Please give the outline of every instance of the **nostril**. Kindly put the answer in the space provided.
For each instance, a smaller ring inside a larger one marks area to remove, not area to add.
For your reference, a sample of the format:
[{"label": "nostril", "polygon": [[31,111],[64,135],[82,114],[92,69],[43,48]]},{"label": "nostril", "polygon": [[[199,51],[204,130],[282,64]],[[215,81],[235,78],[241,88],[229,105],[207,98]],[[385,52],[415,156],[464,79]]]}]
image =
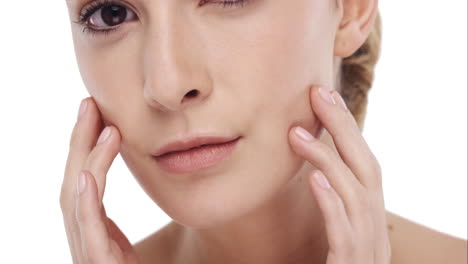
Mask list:
[{"label": "nostril", "polygon": [[193,90],[191,91],[185,95],[190,98],[191,97],[196,97],[198,95],[198,91],[197,90]]}]

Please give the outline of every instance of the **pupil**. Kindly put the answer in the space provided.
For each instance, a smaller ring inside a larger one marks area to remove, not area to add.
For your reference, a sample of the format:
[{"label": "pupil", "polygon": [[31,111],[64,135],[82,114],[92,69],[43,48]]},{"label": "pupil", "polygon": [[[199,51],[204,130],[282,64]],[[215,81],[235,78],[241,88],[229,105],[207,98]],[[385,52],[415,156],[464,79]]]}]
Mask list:
[{"label": "pupil", "polygon": [[104,7],[101,12],[101,15],[102,19],[107,25],[112,26],[122,23],[125,19],[127,14],[125,8],[120,6],[114,5],[109,5],[111,6]]}]

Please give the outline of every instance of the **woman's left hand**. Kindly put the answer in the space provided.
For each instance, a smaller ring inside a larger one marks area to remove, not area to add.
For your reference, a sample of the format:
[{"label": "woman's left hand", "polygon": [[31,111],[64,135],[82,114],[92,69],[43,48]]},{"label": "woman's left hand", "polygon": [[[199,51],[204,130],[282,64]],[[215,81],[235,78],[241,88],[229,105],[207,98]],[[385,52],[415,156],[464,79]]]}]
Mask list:
[{"label": "woman's left hand", "polygon": [[386,212],[383,195],[381,167],[363,137],[352,114],[347,108],[339,93],[335,91],[331,92],[327,88],[312,87],[310,94],[311,106],[322,124],[332,137],[339,154],[323,142],[314,138],[305,129],[298,135],[293,127],[288,135],[294,151],[318,169],[311,172],[308,179],[308,183],[316,199],[324,218],[329,247],[326,264],[391,264],[391,247],[387,229]]}]

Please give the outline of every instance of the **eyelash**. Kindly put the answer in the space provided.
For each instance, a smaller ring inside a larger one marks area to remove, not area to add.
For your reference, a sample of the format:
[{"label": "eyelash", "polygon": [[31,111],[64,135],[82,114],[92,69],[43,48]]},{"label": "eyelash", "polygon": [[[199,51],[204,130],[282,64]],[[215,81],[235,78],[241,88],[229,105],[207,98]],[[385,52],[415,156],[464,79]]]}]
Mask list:
[{"label": "eyelash", "polygon": [[[105,36],[119,29],[120,26],[111,27],[102,29],[96,29],[90,26],[88,20],[94,13],[102,8],[112,5],[116,5],[127,8],[122,4],[117,1],[113,0],[98,0],[93,2],[83,9],[78,20],[73,22],[82,26],[82,32],[88,34],[95,35],[100,34]],[[217,4],[224,8],[240,8],[244,6],[247,2],[252,0],[225,0],[212,3]],[[210,2],[210,0],[200,0],[199,7],[205,4]]]}]

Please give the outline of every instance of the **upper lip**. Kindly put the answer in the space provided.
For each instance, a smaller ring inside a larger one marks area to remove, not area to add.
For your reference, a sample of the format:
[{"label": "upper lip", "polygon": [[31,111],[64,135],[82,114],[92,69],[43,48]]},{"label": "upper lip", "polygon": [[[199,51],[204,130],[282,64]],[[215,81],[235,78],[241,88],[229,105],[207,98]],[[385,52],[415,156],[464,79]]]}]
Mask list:
[{"label": "upper lip", "polygon": [[194,135],[190,136],[185,136],[165,144],[152,154],[157,157],[161,156],[170,152],[181,151],[187,150],[196,147],[203,145],[212,144],[217,144],[226,143],[234,140],[240,137],[238,136],[228,136],[230,137],[215,135]]}]

